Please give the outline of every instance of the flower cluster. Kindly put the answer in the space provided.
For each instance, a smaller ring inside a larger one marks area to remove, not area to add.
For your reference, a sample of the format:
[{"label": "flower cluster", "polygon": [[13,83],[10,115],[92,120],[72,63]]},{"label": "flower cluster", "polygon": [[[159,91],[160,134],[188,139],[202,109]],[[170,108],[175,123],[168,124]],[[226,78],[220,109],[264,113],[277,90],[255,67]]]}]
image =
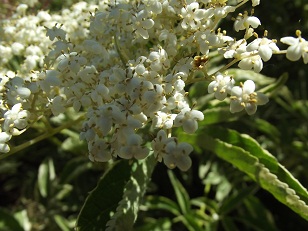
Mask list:
[{"label": "flower cluster", "polygon": [[[185,171],[191,167],[191,160],[189,156],[193,149],[190,144],[179,141],[173,134],[174,128],[181,127],[186,133],[193,134],[198,128],[198,122],[204,119],[203,113],[197,109],[199,105],[192,105],[188,98],[187,84],[209,80],[208,75],[213,77],[208,86],[208,92],[213,94],[219,100],[230,99],[230,111],[234,113],[245,109],[250,116],[256,112],[257,106],[267,103],[268,99],[266,95],[255,91],[255,82],[248,80],[236,87],[236,78],[227,74],[224,70],[238,62],[238,67],[244,70],[262,71],[263,65],[275,54],[286,54],[287,58],[294,61],[302,57],[307,64],[307,43],[297,31],[297,38],[287,37],[280,41],[291,46],[284,52],[278,48],[276,40],[267,38],[267,31],[261,39],[254,31],[261,23],[258,18],[245,12],[234,15],[240,6],[246,3],[256,6],[261,2],[257,0],[243,0],[234,5],[228,5],[226,0],[176,1],[172,0],[114,1],[104,0],[97,5],[81,2],[57,15],[42,10],[35,15],[26,15],[27,5],[20,5],[12,19],[4,21],[3,39],[0,43],[0,65],[7,67],[0,70],[1,79],[0,88],[1,112],[0,151],[4,153],[10,150],[8,143],[12,136],[19,135],[42,117],[59,116],[72,107],[77,113],[84,113],[84,120],[81,128],[80,139],[87,141],[90,160],[104,162],[118,157],[126,159],[143,159],[153,152],[158,162],[163,162],[170,168],[178,168]],[[244,37],[236,38],[228,36],[226,31],[217,27],[219,21],[225,18],[229,13],[235,16],[234,28],[236,32],[245,31]],[[207,67],[208,57],[214,51],[223,58],[232,60],[225,68],[213,71]],[[22,57],[21,67],[17,74],[10,70],[9,64],[15,57]],[[201,71],[204,77],[198,76]]]}]

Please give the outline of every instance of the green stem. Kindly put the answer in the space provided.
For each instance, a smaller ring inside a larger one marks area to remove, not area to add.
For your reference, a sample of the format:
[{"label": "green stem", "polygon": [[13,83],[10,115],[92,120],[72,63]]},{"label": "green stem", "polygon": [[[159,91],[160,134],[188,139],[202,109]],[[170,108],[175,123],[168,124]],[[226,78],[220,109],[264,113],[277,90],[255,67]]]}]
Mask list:
[{"label": "green stem", "polygon": [[130,59],[129,58],[125,51],[121,50],[118,43],[118,38],[116,33],[115,32],[114,39],[114,43],[117,51],[124,66],[125,67]]},{"label": "green stem", "polygon": [[49,130],[45,133],[31,140],[17,146],[11,149],[10,152],[4,154],[0,154],[0,160],[1,160],[18,152],[26,148],[43,140],[55,135],[64,129],[68,128],[76,124],[84,119],[84,117],[83,115],[81,116],[75,120],[69,122],[65,124],[51,130],[47,129]]},{"label": "green stem", "polygon": [[211,76],[218,74],[217,73],[225,72],[224,71],[239,61],[241,60],[239,59],[235,59],[233,60],[229,63],[227,64],[223,67],[211,74],[208,75]]}]

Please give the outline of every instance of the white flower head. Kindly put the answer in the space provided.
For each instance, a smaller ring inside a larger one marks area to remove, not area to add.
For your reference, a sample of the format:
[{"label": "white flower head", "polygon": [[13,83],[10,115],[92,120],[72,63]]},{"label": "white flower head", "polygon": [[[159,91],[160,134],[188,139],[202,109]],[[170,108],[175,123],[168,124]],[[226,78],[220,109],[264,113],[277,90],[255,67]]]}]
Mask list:
[{"label": "white flower head", "polygon": [[267,103],[268,101],[268,97],[262,93],[256,92],[255,91],[255,84],[252,80],[248,80],[244,82],[244,83],[241,87],[237,86],[233,87],[231,91],[231,95],[230,100],[231,98],[230,109],[231,113],[239,112],[243,110],[245,108],[246,112],[250,115],[254,114],[255,113],[257,109],[257,105],[263,105]]}]

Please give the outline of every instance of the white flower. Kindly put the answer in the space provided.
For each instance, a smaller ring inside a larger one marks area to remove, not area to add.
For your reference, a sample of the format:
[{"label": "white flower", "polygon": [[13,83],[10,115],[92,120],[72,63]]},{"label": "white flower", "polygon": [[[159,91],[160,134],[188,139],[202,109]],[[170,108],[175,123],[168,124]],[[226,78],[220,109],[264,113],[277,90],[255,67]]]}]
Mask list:
[{"label": "white flower", "polygon": [[266,38],[257,38],[249,44],[247,46],[247,50],[248,52],[257,51],[260,56],[265,62],[269,60],[274,52],[278,52],[279,50],[279,49],[274,41]]},{"label": "white flower", "polygon": [[112,157],[107,143],[104,140],[100,139],[96,139],[94,142],[90,142],[89,145],[89,159],[94,162],[105,162],[109,161]]},{"label": "white flower", "polygon": [[144,39],[148,39],[149,37],[148,31],[147,30],[151,29],[154,25],[154,21],[151,19],[146,19],[147,15],[146,11],[142,10],[141,11],[137,13],[137,14],[133,16],[133,28],[136,32],[138,34]]},{"label": "white flower", "polygon": [[47,29],[46,36],[48,36],[52,42],[55,38],[57,38],[63,40],[65,40],[66,34],[66,32],[62,29],[57,27],[57,23],[55,26],[50,29],[49,28],[45,28]]},{"label": "white flower", "polygon": [[200,21],[204,18],[206,17],[209,12],[210,11],[208,11],[204,9],[199,9],[199,4],[196,2],[194,2],[181,9],[181,14],[183,18],[183,20],[181,24],[182,28],[186,30],[187,29],[190,27],[193,29],[197,29],[200,27],[201,23]]},{"label": "white flower", "polygon": [[144,159],[149,153],[149,149],[143,146],[142,145],[142,139],[140,135],[134,134],[130,134],[127,139],[127,142],[125,146],[121,147],[118,155],[122,158],[127,159],[132,159],[133,157],[137,159]]},{"label": "white flower", "polygon": [[166,150],[166,154],[163,157],[164,162],[167,167],[171,169],[177,167],[181,170],[183,171],[187,171],[191,166],[192,162],[189,156],[189,155],[193,150],[192,146],[189,144],[184,142],[182,143],[175,142],[177,141],[175,140],[172,141],[167,143],[165,150]]},{"label": "white flower", "polygon": [[51,100],[50,104],[50,108],[53,114],[54,115],[56,116],[62,113],[66,110],[65,106],[65,102],[64,98],[60,96],[56,96],[55,98]]},{"label": "white flower", "polygon": [[0,153],[8,153],[10,150],[10,148],[8,144],[4,143],[0,143]]},{"label": "white flower", "polygon": [[218,49],[219,53],[223,53],[225,58],[239,58],[242,53],[246,52],[246,49],[247,43],[245,39],[241,39],[237,41],[234,41],[231,43],[225,48],[220,48]]},{"label": "white flower", "polygon": [[260,4],[260,0],[252,0],[252,5],[253,7],[259,5]]},{"label": "white flower", "polygon": [[[239,63],[238,65],[241,69],[245,70],[249,70],[253,69],[254,71],[258,73],[259,72],[263,69],[263,63],[261,57],[258,55],[254,55],[252,56],[248,56],[247,58],[243,58]],[[243,57],[245,55],[247,55],[247,53],[243,53]]]},{"label": "white flower", "polygon": [[25,129],[28,125],[28,121],[30,114],[27,110],[23,110],[22,108],[22,104],[20,103],[13,105],[12,109],[7,111],[4,115],[4,119],[3,127],[6,132],[8,132],[13,135],[19,132],[19,130]]},{"label": "white flower", "polygon": [[159,128],[170,129],[173,127],[173,123],[176,116],[176,114],[171,114],[160,111],[159,111],[155,113],[155,118],[154,116],[153,121],[152,123],[153,127]]},{"label": "white flower", "polygon": [[257,17],[253,16],[248,16],[247,14],[241,15],[243,14],[239,14],[234,23],[234,27],[235,31],[246,30],[250,27],[254,28],[258,28],[257,27],[262,24],[261,23],[259,19]]},{"label": "white flower", "polygon": [[156,138],[151,142],[151,146],[154,152],[154,155],[157,160],[157,161],[161,162],[163,158],[166,154],[166,150],[165,150],[167,143],[168,143],[175,140],[174,137],[170,137],[168,138],[166,133],[164,130],[160,130],[157,134]]},{"label": "white flower", "polygon": [[218,74],[217,76],[216,74],[215,80],[212,81],[208,86],[208,92],[211,93],[209,94],[214,93],[216,99],[220,100],[224,100],[226,98],[227,94],[230,94],[232,88],[235,82],[234,79],[229,76],[223,76],[222,74]]},{"label": "white flower", "polygon": [[197,110],[192,110],[188,108],[185,108],[177,115],[174,121],[174,126],[176,127],[183,126],[184,131],[187,133],[191,134],[195,132],[198,128],[198,124],[197,121],[202,121],[204,118],[204,114],[201,112]]},{"label": "white flower", "polygon": [[157,52],[155,51],[151,52],[147,60],[150,64],[151,69],[154,71],[158,72],[163,69],[168,69],[170,66],[170,60],[168,59],[168,55],[166,51],[163,49],[159,49],[159,51]]},{"label": "white flower", "polygon": [[286,44],[289,45],[286,56],[290,61],[296,61],[300,59],[300,57],[302,57],[304,61],[305,65],[306,64],[308,63],[308,43],[305,39],[301,37],[301,32],[299,31],[296,32],[298,38],[290,37],[284,37],[280,39],[281,42]]},{"label": "white flower", "polygon": [[248,80],[244,82],[244,83],[241,87],[237,86],[233,87],[231,91],[231,95],[230,100],[231,98],[230,109],[231,113],[239,112],[243,110],[245,108],[246,112],[250,115],[254,114],[255,113],[257,109],[257,105],[262,105],[267,104],[268,100],[267,96],[262,93],[256,92],[255,91],[255,84],[252,80]]}]

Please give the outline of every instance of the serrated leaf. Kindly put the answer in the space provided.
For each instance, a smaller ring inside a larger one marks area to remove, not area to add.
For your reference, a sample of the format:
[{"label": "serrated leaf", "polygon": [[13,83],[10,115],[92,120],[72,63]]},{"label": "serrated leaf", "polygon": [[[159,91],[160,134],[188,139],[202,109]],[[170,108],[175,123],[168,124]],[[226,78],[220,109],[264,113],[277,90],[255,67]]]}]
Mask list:
[{"label": "serrated leaf", "polygon": [[132,166],[132,171],[131,176],[124,188],[124,193],[121,201],[120,201],[115,213],[112,217],[110,221],[108,221],[106,231],[119,231],[124,230],[128,231],[133,230],[133,225],[137,218],[138,213],[144,194],[146,190],[156,163],[157,162],[152,153],[146,159],[134,162]]},{"label": "serrated leaf", "polygon": [[[223,159],[231,163],[239,169],[244,172],[257,182],[260,186],[274,195],[274,197],[300,215],[305,219],[308,220],[308,207],[303,200],[307,201],[308,195],[306,190],[284,167],[280,165],[274,157],[257,145],[252,138],[245,135],[240,135],[233,132],[233,136],[230,143],[215,139],[207,135],[200,140],[199,144],[204,148],[214,152]],[[245,149],[239,146],[235,144],[241,144]],[[236,141],[240,141],[240,143],[234,142]],[[276,176],[273,172],[277,174]]]},{"label": "serrated leaf", "polygon": [[281,165],[273,155],[259,145],[258,142],[248,135],[246,134],[241,134],[233,130],[216,127],[214,128],[209,128],[208,132],[211,136],[219,139],[225,142],[242,148],[247,151],[253,156],[257,158],[260,163],[270,170],[270,172],[278,176],[280,180],[284,182],[294,189],[305,202],[308,203],[308,193],[306,188],[301,185],[298,181],[285,167]]},{"label": "serrated leaf", "polygon": [[104,230],[108,221],[110,220],[112,212],[115,212],[119,202],[122,198],[125,186],[130,177],[130,173],[131,167],[128,162],[123,160],[118,162],[107,172],[104,175],[99,181],[95,189],[91,191],[84,204],[81,210],[77,219],[76,226],[76,230],[81,231],[85,231],[92,230],[90,231]]}]

